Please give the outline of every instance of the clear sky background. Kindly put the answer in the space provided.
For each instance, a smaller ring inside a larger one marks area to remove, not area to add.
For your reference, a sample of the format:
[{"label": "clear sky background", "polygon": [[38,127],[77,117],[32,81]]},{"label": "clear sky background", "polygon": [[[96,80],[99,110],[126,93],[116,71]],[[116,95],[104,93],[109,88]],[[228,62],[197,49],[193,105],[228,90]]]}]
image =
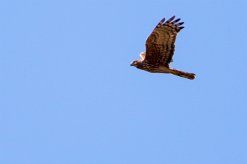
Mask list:
[{"label": "clear sky background", "polygon": [[[7,164],[247,164],[247,158],[247,8],[247,0],[242,0],[185,0],[161,0],[139,1],[127,0],[121,1],[67,0],[1,0],[0,6],[0,164]],[[130,66],[131,61],[139,58],[139,53],[145,50],[145,40],[157,23],[164,17],[168,18],[174,15],[181,18],[185,23],[185,28],[177,35],[176,50],[172,67],[197,74],[197,78],[193,81],[166,74],[153,74],[139,70]]]}]

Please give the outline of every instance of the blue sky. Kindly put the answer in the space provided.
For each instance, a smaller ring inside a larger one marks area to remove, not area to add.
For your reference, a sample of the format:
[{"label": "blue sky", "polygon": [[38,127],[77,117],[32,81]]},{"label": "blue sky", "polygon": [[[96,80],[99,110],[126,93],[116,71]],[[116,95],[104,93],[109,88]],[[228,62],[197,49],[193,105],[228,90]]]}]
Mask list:
[{"label": "blue sky", "polygon": [[[178,0],[126,1],[113,1],[73,0],[69,1],[47,0],[37,1],[25,0],[19,1],[8,0],[0,2],[0,156],[0,163],[7,164],[139,164],[247,164],[247,70],[246,65],[247,57],[247,32],[246,10],[247,4],[246,0],[226,0],[222,1],[208,0],[200,1],[190,0],[184,1]],[[174,15],[181,18],[185,23],[185,28],[177,35],[176,50],[172,67],[197,74],[197,78],[193,81],[166,74],[153,74],[139,70],[129,66],[131,61],[139,58],[139,53],[145,50],[145,40],[157,23],[164,17],[170,17]]]}]

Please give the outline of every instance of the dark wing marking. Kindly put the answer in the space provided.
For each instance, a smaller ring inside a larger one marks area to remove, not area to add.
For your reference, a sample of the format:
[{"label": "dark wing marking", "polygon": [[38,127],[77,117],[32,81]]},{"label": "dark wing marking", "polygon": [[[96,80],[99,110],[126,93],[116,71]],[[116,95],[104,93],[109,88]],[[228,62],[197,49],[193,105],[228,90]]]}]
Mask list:
[{"label": "dark wing marking", "polygon": [[168,67],[169,64],[172,60],[175,48],[175,44],[176,36],[179,31],[185,27],[181,26],[184,22],[177,23],[181,20],[179,19],[174,20],[176,16],[174,16],[167,20],[164,24],[165,18],[162,19],[155,28],[147,39],[146,42],[146,55],[145,60],[151,64],[156,65],[163,65]]}]

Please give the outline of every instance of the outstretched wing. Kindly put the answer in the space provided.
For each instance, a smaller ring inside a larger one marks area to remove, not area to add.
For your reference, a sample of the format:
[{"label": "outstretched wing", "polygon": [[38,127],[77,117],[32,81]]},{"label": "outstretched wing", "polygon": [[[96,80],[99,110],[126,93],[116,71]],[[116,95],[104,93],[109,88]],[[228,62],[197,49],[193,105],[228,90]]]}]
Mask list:
[{"label": "outstretched wing", "polygon": [[185,27],[181,26],[184,22],[180,22],[179,23],[180,19],[175,19],[175,15],[165,22],[164,23],[165,19],[164,17],[155,28],[147,39],[146,42],[146,53],[145,60],[147,60],[150,64],[158,66],[159,65],[163,65],[168,67],[170,62],[172,61],[172,58],[174,53],[176,36],[179,31]]}]

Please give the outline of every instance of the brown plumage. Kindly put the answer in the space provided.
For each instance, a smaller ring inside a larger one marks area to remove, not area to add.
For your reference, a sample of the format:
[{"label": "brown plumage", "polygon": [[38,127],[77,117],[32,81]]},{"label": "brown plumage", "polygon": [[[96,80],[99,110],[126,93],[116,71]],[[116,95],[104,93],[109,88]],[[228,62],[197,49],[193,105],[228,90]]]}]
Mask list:
[{"label": "brown plumage", "polygon": [[131,65],[143,70],[153,73],[168,73],[172,74],[189,79],[191,79],[191,80],[195,78],[195,74],[193,73],[184,72],[179,70],[173,69],[169,67],[170,62],[172,62],[172,58],[174,53],[175,47],[175,42],[177,34],[180,30],[184,28],[185,27],[181,26],[184,22],[178,22],[181,20],[179,19],[174,20],[176,16],[174,16],[165,22],[165,18],[162,19],[155,28],[147,39],[146,42],[146,52],[142,52],[140,55],[141,59],[133,61]]}]

